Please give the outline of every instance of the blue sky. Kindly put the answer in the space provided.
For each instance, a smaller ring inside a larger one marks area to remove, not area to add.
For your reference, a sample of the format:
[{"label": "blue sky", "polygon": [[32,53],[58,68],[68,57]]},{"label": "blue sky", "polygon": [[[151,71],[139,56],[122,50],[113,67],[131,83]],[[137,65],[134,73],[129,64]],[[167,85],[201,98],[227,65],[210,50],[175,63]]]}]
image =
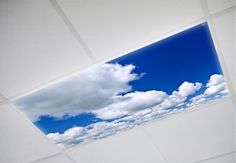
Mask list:
[{"label": "blue sky", "polygon": [[[105,126],[106,130],[102,130],[100,134],[93,135],[93,140],[105,133],[111,133],[116,132],[109,126],[118,126],[118,130],[126,125],[135,122],[130,118],[143,118],[138,115],[146,115],[150,114],[149,118],[157,116],[162,113],[168,113],[176,108],[187,108],[207,100],[221,97],[227,93],[227,89],[224,82],[223,75],[209,31],[207,23],[203,23],[150,45],[142,48],[106,63],[102,66],[88,70],[83,73],[54,85],[16,100],[15,104],[46,134],[49,134],[49,137],[56,142],[60,139],[68,140],[73,138],[77,141],[76,136],[72,137],[68,136],[74,128],[81,137],[89,135],[87,131],[96,128],[92,125]],[[123,106],[134,106],[129,109],[119,109]],[[145,118],[142,122],[149,120]],[[143,104],[138,102],[143,100]]]},{"label": "blue sky", "polygon": [[140,90],[145,91],[154,89],[158,90],[162,90],[168,93],[170,93],[176,89],[179,85],[185,81],[206,83],[210,75],[215,74],[222,74],[222,72],[211,37],[209,34],[207,23],[204,23],[170,37],[152,44],[146,47],[140,49],[129,54],[111,61],[111,63],[117,62],[123,65],[129,64],[131,63],[139,67],[133,71],[139,74],[144,72],[146,73],[145,77],[139,80],[129,83],[133,86],[134,90]]}]

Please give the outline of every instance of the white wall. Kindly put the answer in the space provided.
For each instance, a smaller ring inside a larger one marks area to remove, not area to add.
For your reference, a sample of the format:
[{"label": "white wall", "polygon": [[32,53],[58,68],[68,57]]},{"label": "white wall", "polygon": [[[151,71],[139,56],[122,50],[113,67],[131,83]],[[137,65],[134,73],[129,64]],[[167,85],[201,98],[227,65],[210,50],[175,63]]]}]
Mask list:
[{"label": "white wall", "polygon": [[[127,0],[44,0],[0,0],[0,47],[1,51],[0,58],[0,163],[95,163],[192,163],[196,162],[207,163],[233,163],[235,159],[235,101],[236,86],[235,57],[235,17],[236,11],[235,0]],[[23,115],[9,103],[11,99],[41,87],[49,83],[85,68],[96,63],[108,60],[139,48],[188,28],[204,21],[208,21],[224,72],[230,87],[232,97],[221,100],[212,104],[202,106],[198,109],[172,116],[160,121],[156,121],[96,142],[83,146],[62,150],[53,144]]]}]

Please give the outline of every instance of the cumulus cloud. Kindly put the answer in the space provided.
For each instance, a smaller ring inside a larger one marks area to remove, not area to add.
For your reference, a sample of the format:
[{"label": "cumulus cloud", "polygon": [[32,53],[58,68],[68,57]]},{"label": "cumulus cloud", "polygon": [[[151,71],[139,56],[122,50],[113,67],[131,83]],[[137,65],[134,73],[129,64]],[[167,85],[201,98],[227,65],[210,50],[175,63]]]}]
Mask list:
[{"label": "cumulus cloud", "polygon": [[105,120],[108,119],[113,119],[122,117],[125,115],[129,115],[145,109],[154,107],[159,108],[159,110],[165,109],[179,105],[184,102],[187,98],[188,96],[193,94],[201,88],[202,84],[200,83],[196,83],[184,82],[184,83],[180,85],[177,91],[175,91],[170,95],[162,91],[158,91],[154,90],[143,92],[139,92],[139,91],[128,93],[122,96],[115,96],[114,99],[114,103],[113,103],[102,109],[96,110],[93,113],[97,115],[97,117]]},{"label": "cumulus cloud", "polygon": [[208,83],[206,85],[207,87],[204,93],[207,96],[213,95],[219,93],[227,93],[228,91],[227,86],[226,88],[226,83],[224,79],[223,75],[215,74],[213,75],[212,75],[208,81]]},{"label": "cumulus cloud", "polygon": [[215,99],[229,94],[229,92],[227,88],[226,83],[224,79],[223,75],[217,74],[213,74],[208,81],[205,88],[204,93],[194,96],[187,105],[189,107],[195,107],[199,105],[200,104],[208,102]]},{"label": "cumulus cloud", "polygon": [[185,81],[184,83],[180,85],[177,92],[173,92],[176,93],[177,93],[183,97],[186,97],[193,94],[197,91],[202,87],[202,84],[197,82],[198,83],[192,83]]},{"label": "cumulus cloud", "polygon": [[123,122],[98,122],[96,123],[95,123],[83,128],[81,127],[74,127],[67,130],[63,133],[53,133],[47,134],[47,137],[55,143],[60,144],[60,143],[65,145],[67,144],[71,144],[74,142],[80,141],[81,142],[86,142],[100,138],[113,134],[120,130],[124,129],[128,127],[127,123]]},{"label": "cumulus cloud", "polygon": [[190,103],[187,104],[187,107],[194,107],[198,106],[198,105],[203,103],[207,101],[207,99],[204,94],[199,94],[201,95],[194,96],[194,97],[190,99]]},{"label": "cumulus cloud", "polygon": [[122,118],[116,120],[116,121],[121,122],[125,121],[127,123],[131,126],[133,126],[141,124],[145,122],[147,122],[158,118],[162,118],[170,112],[169,110],[166,110],[161,107],[159,106],[161,105],[156,105],[158,106],[153,107],[138,111],[132,114]]},{"label": "cumulus cloud", "polygon": [[223,75],[217,74],[213,74],[208,81],[208,82],[206,86],[209,87],[217,85],[223,83],[225,81]]},{"label": "cumulus cloud", "polygon": [[109,119],[118,118],[131,113],[141,110],[155,106],[163,102],[167,96],[168,95],[164,92],[160,91],[155,91],[137,92],[139,91],[136,92],[128,93],[122,96],[116,96],[114,102],[115,100],[115,102],[102,109],[94,111],[98,118],[105,119]]},{"label": "cumulus cloud", "polygon": [[220,84],[208,87],[205,91],[205,94],[208,95],[212,95],[225,90],[226,88],[226,84],[224,83],[222,83]]},{"label": "cumulus cloud", "polygon": [[172,107],[182,104],[187,98],[188,96],[193,94],[197,91],[202,87],[202,84],[200,83],[191,83],[186,81],[180,85],[177,91],[173,91],[172,95],[171,95],[167,98],[165,100],[161,105],[162,107],[166,109]]},{"label": "cumulus cloud", "polygon": [[83,127],[75,127],[71,128],[67,130],[62,134],[61,134],[57,132],[58,133],[53,133],[47,134],[47,137],[53,141],[53,142],[58,143],[59,143],[72,139],[82,135],[83,134],[85,134],[85,131]]},{"label": "cumulus cloud", "polygon": [[142,77],[132,72],[136,67],[133,65],[127,65],[123,66],[119,64],[101,64],[101,65],[91,68],[76,75],[68,79],[64,80],[40,90],[33,93],[27,96],[21,98],[15,101],[15,103],[19,109],[26,113],[32,121],[37,121],[41,115],[47,115],[58,118],[62,118],[66,114],[70,116],[78,115],[83,112],[90,112],[114,103],[114,98],[117,94],[121,93],[125,93],[132,90],[132,87],[128,83],[138,79]]}]

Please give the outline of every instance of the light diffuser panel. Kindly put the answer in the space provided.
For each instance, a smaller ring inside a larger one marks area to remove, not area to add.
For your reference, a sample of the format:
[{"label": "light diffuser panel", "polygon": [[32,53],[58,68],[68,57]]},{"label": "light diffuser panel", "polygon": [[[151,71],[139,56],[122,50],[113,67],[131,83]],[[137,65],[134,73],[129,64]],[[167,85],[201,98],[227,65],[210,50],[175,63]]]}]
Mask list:
[{"label": "light diffuser panel", "polygon": [[229,95],[224,78],[208,27],[207,23],[203,23],[177,34],[127,54],[115,59],[89,68],[74,75],[26,95],[15,100],[14,104],[52,141],[62,147],[71,147],[75,145],[88,143],[134,127],[141,124],[157,119],[161,119],[171,114],[197,108],[197,106]]}]

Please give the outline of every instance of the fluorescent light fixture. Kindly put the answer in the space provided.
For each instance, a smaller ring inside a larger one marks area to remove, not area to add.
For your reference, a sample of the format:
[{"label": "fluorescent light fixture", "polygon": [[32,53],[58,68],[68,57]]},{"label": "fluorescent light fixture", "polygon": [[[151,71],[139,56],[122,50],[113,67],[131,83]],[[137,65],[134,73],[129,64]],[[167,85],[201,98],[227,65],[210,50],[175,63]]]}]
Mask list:
[{"label": "fluorescent light fixture", "polygon": [[50,140],[62,147],[70,147],[79,144],[84,144],[116,133],[153,120],[162,118],[174,113],[195,108],[199,105],[230,95],[229,94],[209,30],[207,23],[203,23],[167,38],[137,50],[105,63],[94,66],[66,79],[57,82],[46,87],[14,100],[14,104],[40,129],[45,133]]}]

